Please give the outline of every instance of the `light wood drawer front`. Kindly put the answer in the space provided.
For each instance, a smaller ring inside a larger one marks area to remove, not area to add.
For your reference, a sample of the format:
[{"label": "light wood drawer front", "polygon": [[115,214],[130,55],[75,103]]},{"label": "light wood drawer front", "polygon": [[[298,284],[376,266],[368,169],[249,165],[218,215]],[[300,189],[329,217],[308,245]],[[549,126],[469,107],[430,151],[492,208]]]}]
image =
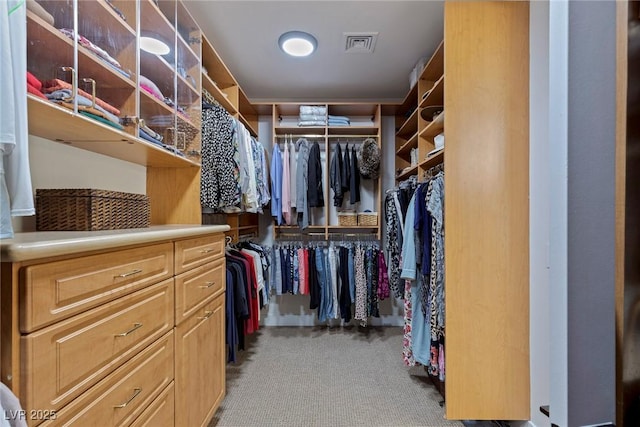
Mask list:
[{"label": "light wood drawer front", "polygon": [[174,361],[174,335],[171,331],[160,339],[146,348],[95,386],[63,408],[58,412],[56,420],[45,423],[45,427],[56,425],[72,426],[127,426],[146,410],[147,406],[160,396],[173,381]]},{"label": "light wood drawer front", "polygon": [[207,301],[206,305],[195,314],[176,327],[175,364],[176,406],[176,426],[185,427],[206,427],[224,396],[225,384],[225,356],[226,352],[225,339],[225,295],[221,294]]},{"label": "light wood drawer front", "polygon": [[222,258],[215,261],[184,273],[176,277],[176,323],[179,323],[196,312],[198,308],[202,306],[206,299],[225,290],[225,260]]},{"label": "light wood drawer front", "polygon": [[23,361],[21,402],[29,409],[59,409],[124,363],[144,348],[173,328],[174,322],[174,289],[173,278],[144,289],[21,338]]},{"label": "light wood drawer front", "polygon": [[172,382],[145,410],[131,425],[131,427],[173,427],[175,414],[174,389],[175,391],[174,383]]},{"label": "light wood drawer front", "polygon": [[212,261],[222,256],[224,252],[224,234],[217,234],[215,235],[177,241],[175,243],[175,273],[176,275],[188,270]]},{"label": "light wood drawer front", "polygon": [[173,244],[169,242],[156,245],[76,258],[27,267],[24,272],[23,297],[24,306],[21,312],[20,324],[22,333],[29,333],[43,326],[48,325],[138,290],[153,283],[157,283],[173,275]]}]

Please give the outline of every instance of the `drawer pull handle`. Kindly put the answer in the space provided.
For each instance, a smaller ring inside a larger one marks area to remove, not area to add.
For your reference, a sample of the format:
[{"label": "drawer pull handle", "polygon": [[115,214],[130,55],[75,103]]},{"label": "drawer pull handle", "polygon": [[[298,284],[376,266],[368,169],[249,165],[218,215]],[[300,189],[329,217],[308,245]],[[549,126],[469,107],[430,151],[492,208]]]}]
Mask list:
[{"label": "drawer pull handle", "polygon": [[123,278],[137,274],[142,272],[142,269],[134,269],[132,271],[120,274],[121,275],[113,276],[116,278]]},{"label": "drawer pull handle", "polygon": [[199,320],[205,320],[212,316],[213,312],[208,310],[206,311],[205,312],[205,316],[201,317],[198,317]]},{"label": "drawer pull handle", "polygon": [[115,337],[124,337],[128,335],[138,329],[142,327],[144,325],[141,323],[134,323],[134,326],[129,330],[125,332],[118,334],[115,335]]},{"label": "drawer pull handle", "polygon": [[113,406],[115,407],[113,408],[124,408],[136,397],[141,393],[142,389],[143,388],[134,388],[134,394],[125,402],[121,404]]},{"label": "drawer pull handle", "polygon": [[209,282],[205,282],[205,285],[201,285],[200,288],[206,289],[211,287],[215,285],[215,281],[207,281]]},{"label": "drawer pull handle", "polygon": [[214,250],[215,249],[206,248],[208,249],[204,249],[199,252],[202,253],[204,253],[202,254],[213,252]]}]

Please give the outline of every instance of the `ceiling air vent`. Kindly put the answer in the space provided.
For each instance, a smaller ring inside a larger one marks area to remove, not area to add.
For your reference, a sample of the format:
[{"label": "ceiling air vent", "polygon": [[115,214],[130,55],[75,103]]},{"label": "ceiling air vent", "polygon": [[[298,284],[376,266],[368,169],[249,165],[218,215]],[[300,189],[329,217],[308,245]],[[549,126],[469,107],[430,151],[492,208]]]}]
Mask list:
[{"label": "ceiling air vent", "polygon": [[344,33],[345,45],[345,52],[350,53],[372,53],[374,50],[378,34],[378,32],[368,32],[366,33]]}]

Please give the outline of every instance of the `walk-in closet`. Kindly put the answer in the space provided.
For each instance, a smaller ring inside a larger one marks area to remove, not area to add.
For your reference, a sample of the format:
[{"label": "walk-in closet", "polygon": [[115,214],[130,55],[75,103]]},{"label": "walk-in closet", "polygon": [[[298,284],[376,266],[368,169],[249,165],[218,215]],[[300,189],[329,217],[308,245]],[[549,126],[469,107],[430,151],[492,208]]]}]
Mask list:
[{"label": "walk-in closet", "polygon": [[113,426],[342,426],[515,427],[634,426],[640,423],[635,346],[635,185],[633,180],[638,1],[314,1],[96,0],[0,0],[0,154],[0,427]]}]

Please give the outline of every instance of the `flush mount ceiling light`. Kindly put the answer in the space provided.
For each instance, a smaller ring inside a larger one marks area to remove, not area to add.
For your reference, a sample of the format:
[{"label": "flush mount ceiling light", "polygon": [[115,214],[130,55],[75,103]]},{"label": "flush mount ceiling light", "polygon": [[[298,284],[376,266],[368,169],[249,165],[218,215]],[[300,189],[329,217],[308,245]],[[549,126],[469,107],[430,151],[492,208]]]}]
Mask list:
[{"label": "flush mount ceiling light", "polygon": [[297,57],[304,57],[309,55],[314,52],[317,47],[317,41],[313,35],[300,31],[290,31],[283,34],[279,37],[278,44],[283,51],[289,55]]},{"label": "flush mount ceiling light", "polygon": [[148,36],[140,36],[140,48],[145,51],[153,54],[160,55],[165,55],[169,53],[170,49],[168,45],[162,41],[157,38]]}]

